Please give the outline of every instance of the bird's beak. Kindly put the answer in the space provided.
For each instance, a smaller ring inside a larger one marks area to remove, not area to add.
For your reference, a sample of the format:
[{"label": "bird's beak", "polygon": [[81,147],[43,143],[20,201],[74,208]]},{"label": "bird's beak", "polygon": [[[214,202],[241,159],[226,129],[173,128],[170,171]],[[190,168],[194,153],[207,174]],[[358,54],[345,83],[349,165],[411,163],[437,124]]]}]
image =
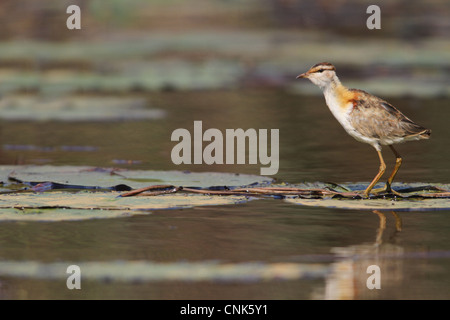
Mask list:
[{"label": "bird's beak", "polygon": [[303,78],[307,78],[309,74],[306,72],[304,73],[303,73],[297,76],[296,79]]}]

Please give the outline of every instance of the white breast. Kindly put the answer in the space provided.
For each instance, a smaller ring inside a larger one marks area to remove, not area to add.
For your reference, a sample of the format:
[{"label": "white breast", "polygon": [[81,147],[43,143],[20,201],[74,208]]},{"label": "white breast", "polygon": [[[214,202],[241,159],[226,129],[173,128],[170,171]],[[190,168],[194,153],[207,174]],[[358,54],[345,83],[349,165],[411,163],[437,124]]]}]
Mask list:
[{"label": "white breast", "polygon": [[334,116],[349,134],[352,128],[348,119],[353,106],[351,102],[347,103],[344,107],[339,104],[339,101],[332,90],[324,90],[324,94],[327,105]]}]

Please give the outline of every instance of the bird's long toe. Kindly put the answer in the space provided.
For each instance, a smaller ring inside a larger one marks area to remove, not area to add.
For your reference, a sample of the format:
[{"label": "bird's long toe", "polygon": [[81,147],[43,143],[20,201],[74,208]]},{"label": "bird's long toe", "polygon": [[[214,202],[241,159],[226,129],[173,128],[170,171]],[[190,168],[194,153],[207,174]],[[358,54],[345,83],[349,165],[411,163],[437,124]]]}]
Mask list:
[{"label": "bird's long toe", "polygon": [[383,188],[372,189],[371,192],[371,193],[376,194],[393,194],[400,197],[402,197],[404,196],[400,193],[387,186],[386,186]]}]

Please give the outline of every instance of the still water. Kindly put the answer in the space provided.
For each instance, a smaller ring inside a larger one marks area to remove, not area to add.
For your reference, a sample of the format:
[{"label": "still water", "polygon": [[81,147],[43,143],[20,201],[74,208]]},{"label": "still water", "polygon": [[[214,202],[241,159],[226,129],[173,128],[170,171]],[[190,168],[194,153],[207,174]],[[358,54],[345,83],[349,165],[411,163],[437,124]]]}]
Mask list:
[{"label": "still water", "polygon": [[[53,222],[23,221],[0,222],[0,260],[24,265],[34,263],[47,268],[68,262],[82,265],[91,262],[111,273],[109,278],[82,276],[82,290],[67,290],[65,274],[55,277],[36,272],[29,276],[0,276],[0,298],[13,299],[333,299],[450,299],[449,284],[450,252],[448,230],[450,210],[376,213],[372,211],[308,207],[286,203],[279,199],[266,199],[234,205],[153,211],[146,214],[119,218]],[[194,120],[202,120],[204,129],[280,129],[280,171],[273,177],[279,182],[369,182],[378,170],[378,158],[374,149],[349,137],[332,116],[321,97],[305,97],[278,90],[232,91],[219,91],[135,93],[148,101],[148,107],[166,110],[167,117],[156,120],[103,122],[11,121],[1,123],[1,164],[84,165],[135,169],[209,171],[259,174],[261,165],[173,165],[170,155],[175,142],[169,140],[174,129],[185,128],[192,132]],[[449,100],[445,98],[429,100],[406,97],[388,100],[421,125],[433,129],[430,141],[411,142],[397,147],[404,161],[395,181],[404,182],[450,183],[448,142],[450,138],[447,121],[450,115]],[[366,284],[368,277],[367,266],[379,265],[381,274],[381,289],[368,289]],[[176,276],[172,277],[163,271],[161,278],[139,275],[160,264],[175,270]],[[212,276],[198,279],[189,276],[196,267],[212,266]],[[238,273],[249,266],[262,271],[252,278]],[[389,172],[393,165],[394,157],[386,147],[384,153]],[[221,279],[222,270],[215,270],[214,264],[226,264],[230,271]],[[143,269],[136,268],[135,261],[143,263]]]}]

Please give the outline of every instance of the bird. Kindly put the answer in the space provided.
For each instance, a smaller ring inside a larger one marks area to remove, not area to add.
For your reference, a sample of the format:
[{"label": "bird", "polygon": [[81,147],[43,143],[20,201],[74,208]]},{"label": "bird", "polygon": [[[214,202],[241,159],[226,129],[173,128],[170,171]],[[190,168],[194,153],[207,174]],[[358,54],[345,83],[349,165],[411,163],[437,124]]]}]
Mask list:
[{"label": "bird", "polygon": [[[337,75],[335,66],[328,62],[321,62],[311,67],[308,71],[297,76],[297,79],[306,78],[323,90],[326,103],[331,112],[348,134],[358,141],[372,145],[378,154],[380,165],[378,172],[371,182],[363,192],[364,198],[369,198],[371,193],[377,194],[382,192],[402,196],[399,192],[392,189],[392,183],[402,163],[402,158],[393,145],[408,141],[429,139],[431,135],[431,130],[417,124],[388,102],[378,97],[359,89],[349,89],[341,83]],[[383,189],[373,189],[386,170],[386,165],[381,152],[383,146],[389,146],[396,158],[395,166]]]}]

